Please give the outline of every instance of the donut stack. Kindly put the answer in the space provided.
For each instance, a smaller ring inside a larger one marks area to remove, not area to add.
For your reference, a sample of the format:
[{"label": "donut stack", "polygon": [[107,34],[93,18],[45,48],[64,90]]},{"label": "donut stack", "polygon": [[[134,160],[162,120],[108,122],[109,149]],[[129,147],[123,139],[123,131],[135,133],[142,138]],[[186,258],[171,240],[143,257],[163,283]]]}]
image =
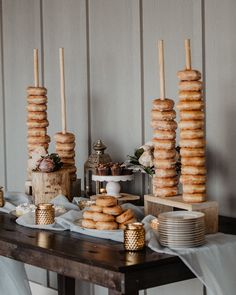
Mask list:
[{"label": "donut stack", "polygon": [[68,132],[64,133],[63,132],[59,132],[55,134],[54,138],[56,142],[56,152],[59,156],[61,159],[62,164],[63,162],[63,168],[65,168],[69,170],[71,181],[75,181],[77,177],[76,172],[77,170],[75,164],[75,138],[74,134]]},{"label": "donut stack", "polygon": [[86,228],[102,230],[106,230],[125,229],[127,224],[137,221],[132,210],[128,209],[123,212],[122,206],[117,205],[117,198],[110,196],[101,196],[96,199],[96,205],[90,206],[90,210],[87,210],[83,212],[82,226]]},{"label": "donut stack", "polygon": [[154,160],[155,174],[153,178],[153,192],[154,196],[164,197],[168,197],[177,195],[177,189],[178,181],[176,171],[176,155],[175,144],[177,124],[175,120],[176,116],[176,113],[174,109],[174,101],[170,99],[164,98],[166,99],[157,99],[153,100],[153,107],[151,113],[151,117],[152,119],[151,124],[153,129],[153,133],[154,137],[152,141],[154,145]]},{"label": "donut stack", "polygon": [[181,160],[181,174],[180,181],[183,187],[183,200],[190,203],[202,202],[206,200],[206,178],[205,155],[204,123],[204,105],[202,97],[202,89],[201,74],[198,70],[187,69],[189,70],[179,71],[177,75],[180,80],[179,85],[179,102],[177,107],[180,112],[180,120],[179,124],[180,132],[180,143],[179,141]]},{"label": "donut stack", "polygon": [[31,86],[27,88],[27,114],[28,112],[27,119],[27,123],[28,131],[27,135],[28,153],[29,158],[28,165],[28,175],[31,180],[31,171],[30,160],[33,152],[36,148],[40,146],[44,147],[47,152],[49,146],[50,138],[47,134],[47,128],[49,124],[47,118],[47,89],[43,87],[35,87]]}]

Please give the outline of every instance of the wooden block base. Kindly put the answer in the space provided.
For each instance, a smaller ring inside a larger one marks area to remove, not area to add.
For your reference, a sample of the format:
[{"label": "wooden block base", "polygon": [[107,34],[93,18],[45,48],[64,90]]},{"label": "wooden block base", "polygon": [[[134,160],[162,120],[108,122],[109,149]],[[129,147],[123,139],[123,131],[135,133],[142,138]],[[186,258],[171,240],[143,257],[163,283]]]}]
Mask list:
[{"label": "wooden block base", "polygon": [[152,195],[144,195],[144,205],[145,215],[150,214],[156,216],[163,212],[173,211],[178,209],[192,211],[199,211],[205,213],[205,217],[206,231],[207,234],[214,233],[218,232],[218,203],[215,201],[208,201],[200,203],[188,203],[184,202],[181,195],[166,198],[156,197]]}]

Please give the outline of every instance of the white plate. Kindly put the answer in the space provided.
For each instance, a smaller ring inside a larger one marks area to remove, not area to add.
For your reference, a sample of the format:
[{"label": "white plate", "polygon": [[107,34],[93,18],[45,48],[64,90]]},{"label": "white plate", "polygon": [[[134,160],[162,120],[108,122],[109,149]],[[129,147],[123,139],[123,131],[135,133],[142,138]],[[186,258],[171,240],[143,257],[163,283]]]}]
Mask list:
[{"label": "white plate", "polygon": [[166,212],[159,214],[158,218],[159,220],[166,219],[164,220],[168,219],[184,221],[190,221],[191,219],[195,220],[194,219],[204,218],[205,214],[201,212],[193,211],[172,211],[170,212]]}]

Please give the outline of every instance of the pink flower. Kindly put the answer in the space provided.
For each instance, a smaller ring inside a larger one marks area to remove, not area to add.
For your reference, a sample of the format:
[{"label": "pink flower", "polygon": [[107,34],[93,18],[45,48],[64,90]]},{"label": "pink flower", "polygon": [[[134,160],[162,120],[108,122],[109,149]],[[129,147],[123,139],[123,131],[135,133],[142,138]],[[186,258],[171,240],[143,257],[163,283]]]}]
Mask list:
[{"label": "pink flower", "polygon": [[42,159],[38,167],[41,172],[50,172],[54,171],[55,167],[54,161],[52,159],[48,158],[43,158],[45,159]]}]

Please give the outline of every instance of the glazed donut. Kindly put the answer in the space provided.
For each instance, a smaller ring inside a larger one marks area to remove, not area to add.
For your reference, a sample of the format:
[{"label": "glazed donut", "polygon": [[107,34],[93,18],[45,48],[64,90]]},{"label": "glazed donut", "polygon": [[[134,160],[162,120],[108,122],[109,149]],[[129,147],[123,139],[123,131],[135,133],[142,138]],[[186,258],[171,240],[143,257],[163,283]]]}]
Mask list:
[{"label": "glazed donut", "polygon": [[205,166],[186,166],[182,165],[181,168],[181,174],[184,175],[204,175],[206,174],[206,170]]},{"label": "glazed donut", "polygon": [[75,147],[75,143],[74,142],[70,143],[62,143],[56,142],[56,150],[61,151],[73,151]]},{"label": "glazed donut", "polygon": [[117,204],[117,199],[115,197],[106,195],[107,196],[101,196],[97,197],[96,201],[96,205],[103,207],[109,207],[116,206]]},{"label": "glazed donut", "polygon": [[204,104],[202,100],[197,100],[199,101],[180,101],[177,105],[176,107],[181,111],[188,110],[202,110],[204,108]]},{"label": "glazed donut", "polygon": [[92,205],[89,207],[91,211],[96,212],[102,213],[103,209],[102,207],[96,205]]},{"label": "glazed donut", "polygon": [[201,157],[205,156],[205,149],[203,148],[182,148],[181,147],[180,152],[181,157]]},{"label": "glazed donut", "polygon": [[43,120],[29,120],[28,118],[26,125],[27,123],[28,128],[39,128],[48,127],[49,123],[47,119]]},{"label": "glazed donut", "polygon": [[190,148],[197,148],[204,147],[205,145],[205,140],[201,138],[197,138],[193,139],[181,139],[179,142],[180,147],[183,148],[181,147]]},{"label": "glazed donut", "polygon": [[154,99],[153,102],[153,110],[164,111],[169,111],[173,110],[174,105],[174,101],[171,99],[166,98],[164,99]]},{"label": "glazed donut", "polygon": [[30,95],[46,95],[47,93],[47,89],[43,87],[39,87],[29,86],[26,91],[27,91],[27,94]]},{"label": "glazed donut", "polygon": [[185,193],[184,195],[183,193],[183,200],[188,203],[197,203],[206,201],[206,195],[205,193],[201,193],[189,194]]},{"label": "glazed donut", "polygon": [[65,158],[71,158],[75,157],[75,152],[73,151],[62,151],[56,150],[56,151],[59,155],[60,157]]},{"label": "glazed donut", "polygon": [[189,101],[196,100],[202,100],[202,92],[200,91],[179,91],[179,97],[180,101],[184,101],[191,100]]},{"label": "glazed donut", "polygon": [[205,116],[204,112],[202,111],[188,111],[184,110],[186,111],[180,111],[180,119],[183,120],[203,120]]},{"label": "glazed donut", "polygon": [[158,177],[163,178],[167,178],[176,177],[176,169],[172,168],[173,169],[155,169],[155,175]]},{"label": "glazed donut", "polygon": [[168,187],[172,187],[177,185],[178,184],[178,180],[177,177],[167,178],[163,178],[155,177],[155,174],[153,177],[153,185],[158,188]]},{"label": "glazed donut", "polygon": [[27,135],[30,136],[46,136],[47,133],[46,128],[29,128],[27,132]]},{"label": "glazed donut", "polygon": [[200,138],[204,138],[204,131],[203,129],[199,129],[191,130],[183,129],[185,130],[180,130],[180,138],[183,139],[191,139]]},{"label": "glazed donut", "polygon": [[181,70],[183,71],[178,71],[177,73],[177,77],[182,81],[196,81],[201,79],[201,73],[197,70]]},{"label": "glazed donut", "polygon": [[164,169],[168,169],[175,168],[176,164],[176,161],[174,157],[173,159],[154,159],[154,166],[155,168]]},{"label": "glazed donut", "polygon": [[175,131],[167,130],[162,130],[154,129],[153,132],[155,138],[160,139],[175,139],[176,137],[176,133]]},{"label": "glazed donut", "polygon": [[31,120],[31,119],[34,120],[42,120],[47,119],[47,113],[45,112],[28,112],[28,119]]},{"label": "glazed donut", "polygon": [[122,210],[121,206],[117,205],[118,206],[107,207],[103,207],[103,213],[114,215],[116,216],[121,214],[123,212],[123,208]]},{"label": "glazed donut", "polygon": [[177,123],[174,121],[163,121],[157,120],[159,121],[153,120],[151,122],[151,127],[152,125],[153,129],[166,130],[176,130],[177,128]]},{"label": "glazed donut", "polygon": [[180,129],[189,129],[187,130],[202,129],[204,126],[204,121],[202,120],[180,120],[179,124],[178,124]]},{"label": "glazed donut", "polygon": [[66,165],[64,166],[66,167],[68,165],[74,165],[75,164],[75,160],[74,157],[70,158],[66,158],[60,157],[61,158],[61,162]]},{"label": "glazed donut", "polygon": [[47,102],[47,96],[35,96],[31,95],[27,97],[27,102],[30,104],[37,104],[41,105],[42,104],[46,104]]},{"label": "glazed donut", "polygon": [[93,221],[94,214],[95,212],[88,210],[87,210],[83,212],[83,218],[86,219],[92,219]]},{"label": "glazed donut", "polygon": [[205,193],[206,191],[206,186],[203,184],[184,184],[183,187],[183,193],[187,193],[188,195],[188,193],[192,194],[197,193]]},{"label": "glazed donut", "polygon": [[120,215],[116,217],[116,222],[121,223],[123,223],[129,220],[134,217],[134,212],[130,209],[128,209]]},{"label": "glazed donut", "polygon": [[137,219],[134,217],[130,219],[123,223],[120,223],[119,225],[119,229],[121,229],[125,230],[127,228],[127,224],[133,223],[137,222]]},{"label": "glazed donut", "polygon": [[68,132],[64,134],[61,132],[59,132],[55,134],[54,137],[55,141],[58,143],[73,143],[75,141],[75,137],[74,134]]},{"label": "glazed donut", "polygon": [[204,166],[205,164],[205,157],[181,157],[181,163],[182,165],[197,166]]},{"label": "glazed donut", "polygon": [[50,141],[50,136],[46,135],[47,136],[37,136],[33,137],[31,136],[27,138],[28,143],[32,144],[45,143],[49,143]]},{"label": "glazed donut", "polygon": [[96,229],[96,222],[90,219],[82,219],[82,227],[90,229]]},{"label": "glazed donut", "polygon": [[165,149],[169,150],[170,149],[174,149],[175,147],[175,140],[165,140],[154,138],[152,140],[153,143],[155,148],[160,149]]},{"label": "glazed donut", "polygon": [[48,149],[49,145],[48,143],[28,143],[27,147],[28,147],[29,154],[31,155],[31,151],[32,152],[40,146],[44,147],[46,150]]},{"label": "glazed donut", "polygon": [[175,196],[178,194],[178,190],[176,186],[172,187],[168,187],[158,188],[154,186],[154,196],[164,197],[168,197]]},{"label": "glazed donut", "polygon": [[112,221],[108,222],[98,221],[96,224],[96,229],[101,230],[114,230],[118,228],[118,224],[116,222]]},{"label": "glazed donut", "polygon": [[97,212],[93,212],[93,220],[96,221],[101,221],[105,222],[110,221],[114,221],[115,219],[115,217],[109,214],[101,213]]},{"label": "glazed donut", "polygon": [[179,90],[184,91],[198,91],[202,90],[203,86],[202,87],[202,82],[200,81],[183,81],[179,82]]},{"label": "glazed donut", "polygon": [[172,150],[158,149],[155,148],[154,151],[154,158],[157,159],[171,159],[175,157],[176,157],[176,153],[175,149]]},{"label": "glazed donut", "polygon": [[43,112],[47,110],[47,105],[45,104],[28,104],[27,109],[27,111],[32,112]]},{"label": "glazed donut", "polygon": [[185,185],[186,184],[205,184],[206,182],[206,175],[181,175],[180,178],[180,182]]},{"label": "glazed donut", "polygon": [[172,120],[176,118],[176,114],[175,110],[168,111],[164,111],[152,110],[151,113],[151,118],[154,120]]}]

